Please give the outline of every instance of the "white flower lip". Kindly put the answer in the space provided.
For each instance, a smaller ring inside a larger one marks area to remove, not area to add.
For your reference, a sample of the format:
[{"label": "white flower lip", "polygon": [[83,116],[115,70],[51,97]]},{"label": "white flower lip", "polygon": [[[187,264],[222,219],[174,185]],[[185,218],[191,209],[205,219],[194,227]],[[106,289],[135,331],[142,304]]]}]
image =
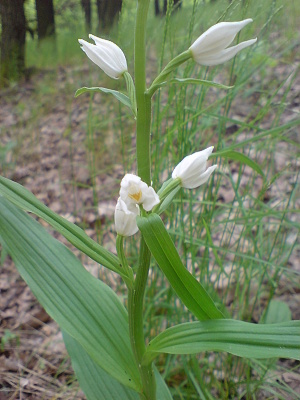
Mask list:
[{"label": "white flower lip", "polygon": [[142,205],[145,211],[150,211],[155,205],[159,204],[160,200],[159,197],[151,186],[149,186],[141,180],[141,178],[133,174],[126,174],[121,182],[120,197],[126,204],[129,210],[131,211],[133,206],[134,208],[136,204]]},{"label": "white flower lip", "polygon": [[197,152],[185,157],[175,168],[173,171],[172,176],[173,179],[179,178],[181,181],[181,186],[184,188],[191,189],[199,187],[207,181],[212,173],[217,167],[217,165],[214,165],[206,169],[206,163],[209,157],[212,152],[214,147],[212,146],[204,150]]},{"label": "white flower lip", "polygon": [[80,44],[82,49],[91,60],[98,66],[109,76],[114,79],[119,79],[124,72],[127,71],[127,62],[124,54],[122,50],[114,43],[108,40],[102,39],[90,34],[89,37],[94,40],[95,44],[92,44],[82,39],[77,40]]},{"label": "white flower lip", "polygon": [[237,22],[222,22],[215,25],[210,28],[199,37],[190,47],[191,52],[194,59],[198,64],[206,66],[214,66],[225,62],[231,59],[241,50],[255,43],[257,39],[253,39],[240,43],[236,46],[228,47],[232,42],[239,31],[252,21],[250,18],[245,20]]},{"label": "white flower lip", "polygon": [[118,234],[127,237],[134,235],[138,231],[138,227],[136,221],[136,216],[139,215],[139,209],[137,205],[130,211],[127,207],[126,203],[120,198],[119,198],[116,205],[114,217],[115,221],[115,229]]}]

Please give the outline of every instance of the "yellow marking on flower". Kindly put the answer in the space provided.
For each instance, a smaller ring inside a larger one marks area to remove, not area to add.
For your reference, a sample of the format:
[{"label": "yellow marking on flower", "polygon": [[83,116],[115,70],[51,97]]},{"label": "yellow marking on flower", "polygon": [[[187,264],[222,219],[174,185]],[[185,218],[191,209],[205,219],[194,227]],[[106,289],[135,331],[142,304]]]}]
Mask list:
[{"label": "yellow marking on flower", "polygon": [[138,192],[131,194],[129,194],[129,197],[138,203],[138,201],[139,203],[142,197],[142,192],[140,189]]}]

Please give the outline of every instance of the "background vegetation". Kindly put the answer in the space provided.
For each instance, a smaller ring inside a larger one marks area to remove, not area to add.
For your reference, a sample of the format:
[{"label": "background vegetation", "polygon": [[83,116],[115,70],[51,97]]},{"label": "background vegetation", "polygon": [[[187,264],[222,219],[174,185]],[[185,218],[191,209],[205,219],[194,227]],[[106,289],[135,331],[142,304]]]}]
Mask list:
[{"label": "background vegetation", "polygon": [[[199,87],[171,87],[162,90],[156,95],[153,107],[152,145],[153,153],[153,184],[156,189],[169,175],[173,167],[187,154],[214,145],[216,151],[227,148],[239,150],[258,162],[265,175],[265,180],[246,166],[217,159],[219,167],[210,183],[198,191],[185,192],[173,204],[165,219],[187,266],[209,288],[215,288],[230,314],[239,319],[256,322],[278,322],[291,318],[300,320],[299,217],[299,28],[300,4],[296,1],[269,0],[203,1],[184,0],[181,10],[162,17],[155,17],[153,4],[148,23],[148,77],[154,78],[158,70],[172,57],[184,50],[206,29],[220,20],[234,21],[251,17],[255,21],[241,33],[240,41],[258,36],[258,44],[244,51],[231,62],[215,68],[201,68],[190,62],[177,71],[176,77],[199,77],[234,86],[229,92]],[[84,18],[80,2],[56,1],[56,33],[56,44],[46,41],[39,43],[26,34],[26,67],[32,68],[29,80],[14,82],[0,92],[0,166],[2,175],[21,182],[53,209],[76,222],[107,246],[114,247],[112,215],[121,176],[135,169],[134,122],[128,112],[107,95],[90,97],[86,94],[74,100],[75,90],[82,86],[101,86],[126,90],[123,82],[110,80],[84,56],[77,42],[79,36],[87,40]],[[262,361],[245,360],[226,354],[207,353],[188,357],[167,356],[157,362],[158,368],[166,364],[163,374],[171,387],[175,399],[299,399],[300,363],[281,360]],[[20,357],[23,368],[12,372],[18,378],[14,382],[9,370],[3,373],[0,394],[11,400],[23,393],[24,398],[83,398],[70,377],[64,349],[51,360],[52,368],[41,368],[41,358],[46,365],[50,356],[45,349],[41,356],[32,345],[29,358],[24,349],[24,342],[28,346],[32,337],[32,322],[19,321],[16,313],[2,320],[2,345],[7,358]],[[178,301],[153,262],[145,309],[146,329],[149,337],[163,328],[189,319],[190,315]],[[105,36],[116,42],[126,54],[130,72],[133,72],[133,32],[135,1],[125,0],[118,24]],[[123,288],[113,277],[78,254],[87,267],[122,293]],[[39,383],[43,390],[29,384],[22,386],[20,378],[28,379],[35,374],[50,378]],[[26,1],[25,6],[26,17],[34,30],[34,1]],[[3,267],[3,278],[9,281],[14,271],[7,259]],[[136,242],[133,238],[127,248],[134,265],[136,254]],[[47,321],[33,329],[41,331],[43,340],[53,337],[44,331]],[[94,11],[91,32],[101,37]],[[13,308],[9,302],[4,304],[4,310]],[[67,2],[73,7],[62,7]]]}]

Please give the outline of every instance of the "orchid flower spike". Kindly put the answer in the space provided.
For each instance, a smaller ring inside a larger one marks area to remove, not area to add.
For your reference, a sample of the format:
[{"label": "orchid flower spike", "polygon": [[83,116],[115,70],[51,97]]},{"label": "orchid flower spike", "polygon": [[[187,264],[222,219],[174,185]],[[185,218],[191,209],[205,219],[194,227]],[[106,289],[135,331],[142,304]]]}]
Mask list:
[{"label": "orchid flower spike", "polygon": [[196,63],[206,66],[214,66],[225,62],[231,59],[241,50],[253,44],[257,41],[257,38],[249,40],[228,48],[234,39],[237,33],[244,27],[252,21],[252,18],[237,22],[221,22],[211,27],[198,38],[189,48]]},{"label": "orchid flower spike", "polygon": [[206,163],[209,157],[212,152],[214,147],[213,146],[201,151],[197,152],[185,157],[175,168],[172,174],[172,178],[175,179],[179,178],[181,181],[181,185],[183,188],[192,189],[198,187],[206,182],[212,173],[217,167],[217,165],[214,165],[206,169]]},{"label": "orchid flower spike", "polygon": [[155,205],[159,204],[160,200],[159,197],[152,187],[147,185],[146,183],[141,180],[141,178],[133,174],[126,174],[121,182],[120,197],[125,202],[127,206],[130,211],[137,205],[143,205],[143,207],[146,211],[150,211]]},{"label": "orchid flower spike", "polygon": [[89,37],[95,41],[95,45],[88,42],[82,39],[78,40],[82,47],[81,48],[92,61],[97,65],[109,76],[114,79],[119,79],[127,69],[127,62],[124,54],[122,50],[114,43],[108,40],[102,39],[90,34]]},{"label": "orchid flower spike", "polygon": [[120,198],[119,198],[116,205],[114,217],[115,221],[115,229],[118,234],[127,237],[134,235],[138,231],[138,227],[136,222],[136,218],[140,211],[138,206],[132,207],[132,211],[128,210],[126,203]]}]

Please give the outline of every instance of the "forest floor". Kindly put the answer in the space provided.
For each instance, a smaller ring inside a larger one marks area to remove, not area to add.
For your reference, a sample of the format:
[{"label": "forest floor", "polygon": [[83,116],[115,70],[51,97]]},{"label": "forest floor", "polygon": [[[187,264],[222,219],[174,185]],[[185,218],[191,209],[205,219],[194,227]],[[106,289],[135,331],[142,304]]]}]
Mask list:
[{"label": "forest floor", "polygon": [[[105,223],[111,228],[105,230],[102,242],[108,250],[115,251],[115,237],[112,226],[113,216],[120,180],[123,175],[122,159],[116,158],[114,149],[115,138],[113,133],[105,137],[101,145],[101,160],[97,160],[103,167],[103,173],[93,177],[88,167],[90,163],[86,131],[89,108],[89,96],[83,96],[75,99],[73,95],[77,76],[86,74],[86,70],[70,67],[52,71],[36,71],[30,80],[0,93],[0,117],[1,131],[0,144],[4,149],[0,155],[1,174],[23,185],[54,211],[85,228],[90,236],[97,239],[97,233]],[[74,378],[73,372],[57,324],[52,320],[38,303],[28,287],[20,277],[12,261],[8,257],[2,260],[0,282],[1,299],[0,352],[0,400],[83,399],[85,398]],[[286,100],[286,108],[282,117],[282,123],[290,121],[299,109],[300,78],[298,75]],[[300,294],[298,289],[289,288],[278,296],[290,306],[293,319],[300,319]],[[274,156],[275,170],[280,171],[290,163],[288,142],[281,142],[282,148]],[[295,370],[284,377],[286,383],[300,394],[300,371]],[[271,72],[277,76],[286,76],[294,67],[287,64],[278,64]],[[299,249],[296,249],[290,258],[288,267],[300,271]],[[95,264],[75,251],[87,268],[97,276],[99,270]],[[244,110],[236,104],[231,111],[237,117],[243,118]],[[99,198],[98,210],[94,210],[95,196],[91,183],[92,179]],[[100,113],[102,109],[101,97],[97,95],[94,99],[94,105]],[[276,191],[271,188],[268,192],[269,200],[276,202]],[[229,188],[222,188],[224,199],[233,197]],[[57,88],[53,94],[46,84],[50,79]],[[280,181],[283,191],[290,190],[283,176]],[[112,112],[106,104],[104,111],[109,119],[113,118]],[[115,287],[114,276],[109,283]],[[251,108],[254,104],[255,97],[252,104],[248,102],[247,107]],[[41,90],[45,90],[41,97],[37,97]],[[106,126],[106,132],[113,129]],[[62,238],[54,233],[55,237]]]}]

